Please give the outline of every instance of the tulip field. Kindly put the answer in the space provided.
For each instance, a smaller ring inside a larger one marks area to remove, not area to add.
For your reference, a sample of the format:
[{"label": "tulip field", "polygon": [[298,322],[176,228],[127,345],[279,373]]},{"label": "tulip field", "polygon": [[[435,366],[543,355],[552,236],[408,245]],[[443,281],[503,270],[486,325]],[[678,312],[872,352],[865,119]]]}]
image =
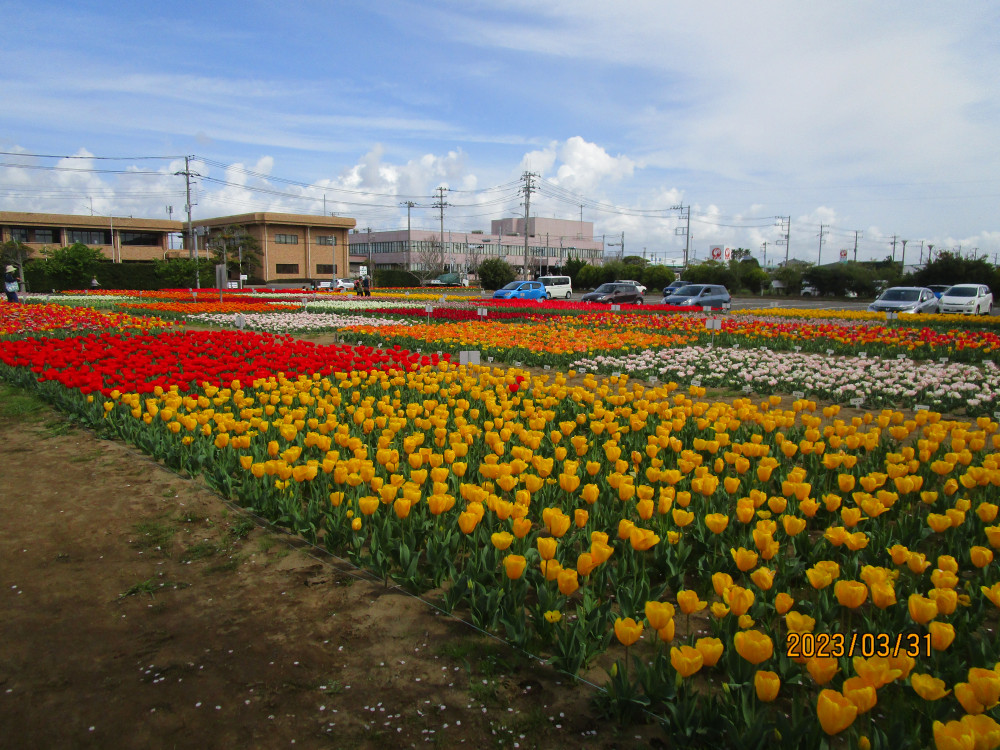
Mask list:
[{"label": "tulip field", "polygon": [[[994,320],[923,316],[901,321],[866,313],[808,314],[774,308],[716,315],[655,307],[598,312],[574,303],[512,304],[392,291],[365,300],[331,295],[236,295],[196,303],[189,294],[113,292],[0,305],[0,378],[43,396],[100,433],[122,439],[179,471],[202,476],[219,493],[389,582],[428,597],[455,615],[548,662],[552,668],[595,683],[594,712],[621,723],[659,724],[669,746],[787,747],[1000,748],[1000,406],[1000,329]],[[301,332],[335,332],[336,343],[303,340]],[[460,364],[462,351],[479,353],[480,364]]]}]

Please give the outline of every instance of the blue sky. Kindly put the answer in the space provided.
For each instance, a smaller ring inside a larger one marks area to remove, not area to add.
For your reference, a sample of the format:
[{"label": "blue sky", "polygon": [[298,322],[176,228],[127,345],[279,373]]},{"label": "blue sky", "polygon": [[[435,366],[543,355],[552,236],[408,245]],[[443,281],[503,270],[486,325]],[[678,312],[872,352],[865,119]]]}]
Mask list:
[{"label": "blue sky", "polygon": [[[915,260],[921,243],[1000,254],[1000,5],[987,2],[636,2],[443,0],[429,4],[396,0],[211,3],[0,2],[6,34],[0,52],[0,195],[0,209],[85,213],[165,217],[168,204],[178,219],[184,204],[181,156],[193,154],[197,180],[195,217],[273,210],[355,216],[359,227],[400,228],[406,224],[405,200],[414,200],[413,226],[436,228],[433,190],[447,185],[446,229],[489,231],[489,219],[523,214],[517,182],[526,169],[540,175],[532,215],[579,218],[594,222],[596,235],[625,234],[626,252],[678,259],[683,242],[674,205],[692,206],[692,250],[703,259],[712,244],[728,244],[783,258],[775,216],[791,216],[791,256],[817,261],[821,224],[826,228],[822,260],[830,261],[860,233],[858,259],[889,256],[892,236],[908,240],[907,260]],[[59,160],[19,154],[128,158]]]}]

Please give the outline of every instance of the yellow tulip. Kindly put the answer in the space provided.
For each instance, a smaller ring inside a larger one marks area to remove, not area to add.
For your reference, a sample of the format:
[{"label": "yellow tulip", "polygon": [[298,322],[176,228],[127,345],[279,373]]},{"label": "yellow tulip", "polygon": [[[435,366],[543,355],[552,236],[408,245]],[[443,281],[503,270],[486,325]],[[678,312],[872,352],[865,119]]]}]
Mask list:
[{"label": "yellow tulip", "polygon": [[978,668],[973,668],[968,671],[968,681],[977,699],[987,710],[1000,703],[1000,673],[990,669]]},{"label": "yellow tulip", "polygon": [[932,726],[935,745],[938,750],[972,750],[978,747],[976,743],[976,735],[972,728],[959,721],[950,721],[946,724],[936,720]]},{"label": "yellow tulip", "polygon": [[936,617],[938,613],[938,606],[934,600],[923,596],[919,594],[915,593],[909,596],[908,601],[908,607],[909,613],[912,619],[919,624],[926,624]]},{"label": "yellow tulip", "polygon": [[733,579],[729,574],[722,572],[717,572],[712,575],[713,588],[718,596],[723,596],[725,589],[732,585],[733,585]]},{"label": "yellow tulip", "polygon": [[855,656],[852,661],[856,674],[866,683],[878,689],[894,681],[903,675],[901,670],[894,668],[887,657],[874,657],[866,659],[860,656]]},{"label": "yellow tulip", "polygon": [[614,624],[614,631],[617,638],[621,644],[627,647],[635,643],[641,635],[643,628],[642,622],[637,622],[631,618],[617,618]]},{"label": "yellow tulip", "polygon": [[755,674],[754,683],[756,694],[759,700],[766,702],[772,702],[777,697],[780,687],[781,682],[779,676],[775,673],[770,671],[758,670]]},{"label": "yellow tulip", "polygon": [[750,574],[751,581],[762,590],[767,591],[771,589],[776,571],[765,567],[759,567]]},{"label": "yellow tulip", "polygon": [[866,713],[872,709],[877,703],[877,692],[875,687],[869,684],[862,677],[852,677],[844,681],[842,688],[842,694],[856,706],[859,715]]},{"label": "yellow tulip", "polygon": [[956,698],[963,708],[968,714],[979,714],[984,712],[986,708],[978,699],[972,686],[968,683],[958,683],[954,685],[954,693]]},{"label": "yellow tulip", "polygon": [[374,514],[378,509],[380,502],[379,498],[372,496],[364,496],[359,499],[358,502],[359,509],[363,515],[369,516]]},{"label": "yellow tulip", "polygon": [[520,555],[507,555],[503,561],[506,575],[509,579],[514,580],[521,578],[526,566],[526,558]]},{"label": "yellow tulip", "polygon": [[864,583],[856,581],[838,580],[834,587],[834,592],[837,599],[840,604],[851,609],[857,609],[867,600],[868,590]]},{"label": "yellow tulip", "polygon": [[842,694],[834,690],[826,689],[820,692],[817,702],[817,714],[822,728],[826,734],[831,736],[840,733],[852,725],[858,714],[857,706]]},{"label": "yellow tulip", "polygon": [[659,638],[662,642],[667,643],[671,642],[674,638],[675,634],[675,621],[671,618],[664,627],[660,628],[657,632]]},{"label": "yellow tulip", "polygon": [[634,550],[640,551],[644,551],[648,550],[660,542],[660,537],[650,530],[637,527],[633,527],[629,536],[629,541]]},{"label": "yellow tulip", "polygon": [[505,532],[496,532],[491,535],[491,542],[495,548],[502,551],[508,549],[512,543],[514,538],[512,534]]},{"label": "yellow tulip", "polygon": [[728,588],[724,593],[724,601],[729,607],[732,614],[739,616],[746,614],[756,599],[753,591],[739,586],[734,585]]},{"label": "yellow tulip", "polygon": [[651,628],[657,631],[665,627],[669,621],[673,618],[675,611],[673,605],[667,602],[651,601],[647,601],[645,605],[645,614]]},{"label": "yellow tulip", "polygon": [[779,615],[783,615],[789,611],[794,604],[794,598],[785,592],[781,592],[776,595],[774,604],[776,611]]},{"label": "yellow tulip", "polygon": [[954,640],[956,634],[953,626],[948,623],[933,621],[927,626],[931,636],[931,644],[934,649],[938,651],[945,651],[951,644]]},{"label": "yellow tulip", "polygon": [[729,521],[729,516],[721,513],[713,513],[705,515],[704,520],[705,524],[713,534],[721,534],[727,528]]},{"label": "yellow tulip", "polygon": [[683,613],[688,615],[702,610],[707,606],[707,602],[700,600],[696,591],[690,590],[679,590],[676,595],[677,601],[680,608]]},{"label": "yellow tulip", "polygon": [[926,674],[913,673],[910,677],[910,684],[914,691],[925,701],[936,701],[952,692],[945,689],[946,686],[943,680]]},{"label": "yellow tulip", "polygon": [[568,568],[564,568],[558,573],[557,584],[560,592],[565,596],[571,596],[575,591],[579,589],[578,575],[578,571]]},{"label": "yellow tulip", "polygon": [[557,548],[558,540],[553,537],[537,537],[536,543],[541,559],[546,561],[554,558]]},{"label": "yellow tulip", "polygon": [[815,618],[801,613],[795,610],[791,610],[786,613],[785,618],[786,627],[790,633],[798,633],[813,632],[816,622]]},{"label": "yellow tulip", "polygon": [[978,568],[983,568],[991,563],[994,556],[992,551],[988,548],[980,546],[973,546],[970,550],[970,558],[974,566]]},{"label": "yellow tulip", "polygon": [[734,637],[734,645],[740,656],[752,664],[760,664],[773,656],[773,643],[770,637],[757,630],[747,630],[736,633]]},{"label": "yellow tulip", "polygon": [[758,557],[757,553],[741,547],[737,549],[731,548],[731,554],[738,568],[742,572],[746,572],[752,569],[757,565]]},{"label": "yellow tulip", "polygon": [[806,669],[817,685],[821,686],[827,683],[840,672],[839,662],[836,658],[829,656],[811,657],[806,660]]},{"label": "yellow tulip", "polygon": [[681,677],[687,678],[699,671],[703,665],[703,655],[699,650],[690,646],[685,645],[680,647],[672,647],[670,653],[671,664]]},{"label": "yellow tulip", "polygon": [[715,666],[720,659],[724,649],[722,641],[720,639],[712,637],[702,637],[697,640],[694,647],[702,654],[704,666],[709,667]]}]

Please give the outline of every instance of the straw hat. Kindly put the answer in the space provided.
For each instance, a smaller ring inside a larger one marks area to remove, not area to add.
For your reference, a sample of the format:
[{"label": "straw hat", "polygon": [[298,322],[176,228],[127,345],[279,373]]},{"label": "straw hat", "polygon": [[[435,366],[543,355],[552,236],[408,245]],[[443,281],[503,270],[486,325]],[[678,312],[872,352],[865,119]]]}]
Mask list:
[{"label": "straw hat", "polygon": [[7,265],[6,268],[6,272],[8,273],[12,273],[16,272],[16,268],[12,265]]}]

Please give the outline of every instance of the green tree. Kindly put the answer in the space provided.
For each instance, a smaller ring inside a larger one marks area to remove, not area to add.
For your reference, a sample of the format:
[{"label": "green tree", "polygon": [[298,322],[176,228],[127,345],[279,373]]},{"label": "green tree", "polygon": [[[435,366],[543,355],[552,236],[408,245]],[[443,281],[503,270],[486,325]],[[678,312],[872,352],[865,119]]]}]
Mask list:
[{"label": "green tree", "polygon": [[164,288],[175,288],[180,289],[196,287],[196,268],[200,277],[200,287],[205,288],[213,288],[215,284],[214,265],[211,259],[201,258],[196,261],[190,258],[174,258],[154,261],[155,273]]},{"label": "green tree", "polygon": [[992,289],[996,289],[996,270],[983,259],[973,259],[965,258],[947,251],[943,251],[932,261],[916,272],[907,276],[902,279],[903,283],[918,286],[926,286],[932,284],[957,284],[961,283],[984,284],[990,285]]},{"label": "green tree", "polygon": [[578,286],[577,278],[581,270],[588,265],[587,261],[577,258],[571,258],[564,263],[563,271],[571,280],[573,285]]},{"label": "green tree", "polygon": [[515,280],[516,276],[516,272],[512,266],[504,260],[499,258],[490,258],[480,263],[478,270],[479,278],[483,289],[496,290]]},{"label": "green tree", "polygon": [[[210,253],[213,264],[225,263],[229,272],[243,273],[254,277],[254,271],[261,267],[261,248],[259,243],[247,230],[244,225],[230,225],[212,229],[206,241],[207,248]],[[242,256],[242,272],[240,261]]]},{"label": "green tree", "polygon": [[798,294],[801,289],[804,274],[811,264],[799,261],[793,259],[788,261],[785,265],[779,267],[772,272],[772,278],[782,283],[786,294]]},{"label": "green tree", "polygon": [[684,271],[684,282],[696,284],[714,284],[723,285],[732,290],[737,289],[737,278],[735,272],[728,266],[712,260],[690,266]]},{"label": "green tree", "polygon": [[65,289],[82,289],[89,288],[90,281],[96,274],[99,268],[107,259],[101,251],[78,242],[66,247],[42,250],[42,258],[31,262],[40,266],[41,270],[54,288]]},{"label": "green tree", "polygon": [[18,240],[9,240],[0,244],[0,267],[4,268],[8,265],[23,266],[30,252],[27,246],[22,242]]},{"label": "green tree", "polygon": [[728,265],[736,278],[736,290],[745,290],[753,294],[759,294],[764,287],[769,285],[770,278],[764,270],[760,268],[758,261],[750,256],[748,250],[737,259],[737,253],[742,252],[738,249],[733,254],[733,258]]},{"label": "green tree", "polygon": [[673,269],[667,266],[659,265],[650,265],[645,268],[640,281],[647,286],[647,297],[655,296],[665,287],[670,283],[675,280],[676,275]]}]

